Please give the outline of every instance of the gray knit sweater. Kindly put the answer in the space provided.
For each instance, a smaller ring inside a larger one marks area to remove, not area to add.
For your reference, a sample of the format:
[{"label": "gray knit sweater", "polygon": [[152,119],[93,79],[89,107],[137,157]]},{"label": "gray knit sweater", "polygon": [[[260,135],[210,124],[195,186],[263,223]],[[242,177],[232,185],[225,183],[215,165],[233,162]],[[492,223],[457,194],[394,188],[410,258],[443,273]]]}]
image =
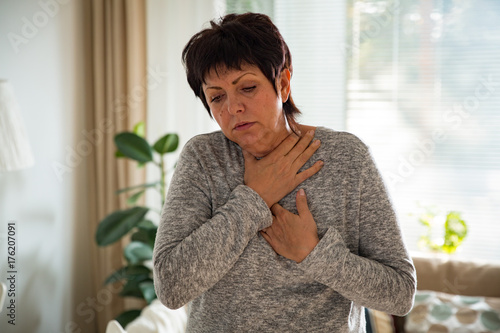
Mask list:
[{"label": "gray knit sweater", "polygon": [[188,332],[365,332],[363,306],[399,315],[407,313],[412,306],[416,283],[414,267],[403,242],[401,232],[383,183],[366,146],[353,135],[318,127],[315,135],[321,142],[321,146],[304,168],[321,159],[326,163],[321,171],[304,182],[279,202],[285,208],[296,214],[295,194],[299,188],[305,189],[309,207],[317,225],[320,242],[310,254],[299,264],[275,253],[258,231],[270,225],[272,221],[271,212],[261,197],[243,183],[244,160],[239,146],[227,139],[220,131],[195,137],[187,143],[179,159],[162,214],[154,251],[154,277],[157,296],[169,308],[178,308],[189,302]]}]

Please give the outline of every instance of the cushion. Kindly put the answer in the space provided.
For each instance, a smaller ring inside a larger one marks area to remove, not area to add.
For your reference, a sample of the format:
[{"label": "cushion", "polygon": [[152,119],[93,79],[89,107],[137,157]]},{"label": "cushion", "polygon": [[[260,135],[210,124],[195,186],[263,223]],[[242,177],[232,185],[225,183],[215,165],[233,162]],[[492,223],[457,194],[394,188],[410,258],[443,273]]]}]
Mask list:
[{"label": "cushion", "polygon": [[184,307],[174,310],[172,310],[166,307],[156,298],[152,303],[143,309],[140,316],[127,325],[126,330],[127,333],[181,333],[185,332],[187,323],[187,313]]},{"label": "cushion", "polygon": [[449,255],[421,254],[413,254],[413,262],[416,269],[418,285],[418,290],[432,290],[452,294],[474,296],[500,297],[500,264],[496,262],[476,260],[462,260]]},{"label": "cushion", "polygon": [[455,295],[431,291],[417,291],[414,306],[406,318],[405,327],[405,332],[412,332],[416,333],[433,332],[439,333],[454,332],[460,333],[471,332],[500,332],[500,298],[479,297]]}]

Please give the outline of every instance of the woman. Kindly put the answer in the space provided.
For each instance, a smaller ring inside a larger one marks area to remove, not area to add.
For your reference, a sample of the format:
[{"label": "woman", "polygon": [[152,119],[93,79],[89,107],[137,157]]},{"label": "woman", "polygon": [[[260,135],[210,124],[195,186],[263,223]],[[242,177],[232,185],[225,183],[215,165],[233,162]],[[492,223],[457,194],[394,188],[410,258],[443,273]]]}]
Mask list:
[{"label": "woman", "polygon": [[365,330],[363,306],[400,315],[407,313],[412,305],[416,282],[414,267],[404,245],[398,224],[383,184],[365,145],[351,134],[299,124],[294,117],[299,113],[290,96],[292,65],[289,50],[278,30],[266,15],[249,13],[241,15],[228,15],[192,37],[182,53],[188,81],[222,131],[196,136],[187,143],[180,157],[169,191],[158,231],[154,253],[155,286],[158,298],[168,307],[175,309],[189,303],[188,332],[361,332]]}]

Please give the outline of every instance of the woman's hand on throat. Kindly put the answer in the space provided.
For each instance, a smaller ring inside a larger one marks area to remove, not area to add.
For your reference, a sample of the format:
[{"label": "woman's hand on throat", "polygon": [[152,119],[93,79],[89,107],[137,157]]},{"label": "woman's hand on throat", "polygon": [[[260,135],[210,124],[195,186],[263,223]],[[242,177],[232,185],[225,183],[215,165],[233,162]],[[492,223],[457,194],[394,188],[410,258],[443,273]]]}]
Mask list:
[{"label": "woman's hand on throat", "polygon": [[323,161],[318,161],[311,167],[299,173],[298,172],[313,155],[320,146],[319,140],[312,141],[314,137],[314,131],[310,130],[304,136],[300,137],[293,133],[288,136],[282,143],[266,156],[260,159],[256,159],[251,153],[243,150],[243,154],[245,162],[244,183],[258,193],[270,208],[297,187],[301,183],[315,174],[323,167]]}]

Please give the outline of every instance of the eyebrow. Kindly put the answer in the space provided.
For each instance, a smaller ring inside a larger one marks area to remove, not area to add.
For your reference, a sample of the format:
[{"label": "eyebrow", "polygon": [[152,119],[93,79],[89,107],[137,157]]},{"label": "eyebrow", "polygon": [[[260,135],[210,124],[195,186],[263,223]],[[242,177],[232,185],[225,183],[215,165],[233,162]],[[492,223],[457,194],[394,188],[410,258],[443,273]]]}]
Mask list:
[{"label": "eyebrow", "polygon": [[[251,72],[247,72],[236,78],[232,83],[232,85],[234,85],[238,83],[241,78],[249,74],[251,75],[258,76],[255,73]],[[223,88],[216,86],[210,86],[205,89],[206,90],[210,89],[214,89],[219,90]]]}]

